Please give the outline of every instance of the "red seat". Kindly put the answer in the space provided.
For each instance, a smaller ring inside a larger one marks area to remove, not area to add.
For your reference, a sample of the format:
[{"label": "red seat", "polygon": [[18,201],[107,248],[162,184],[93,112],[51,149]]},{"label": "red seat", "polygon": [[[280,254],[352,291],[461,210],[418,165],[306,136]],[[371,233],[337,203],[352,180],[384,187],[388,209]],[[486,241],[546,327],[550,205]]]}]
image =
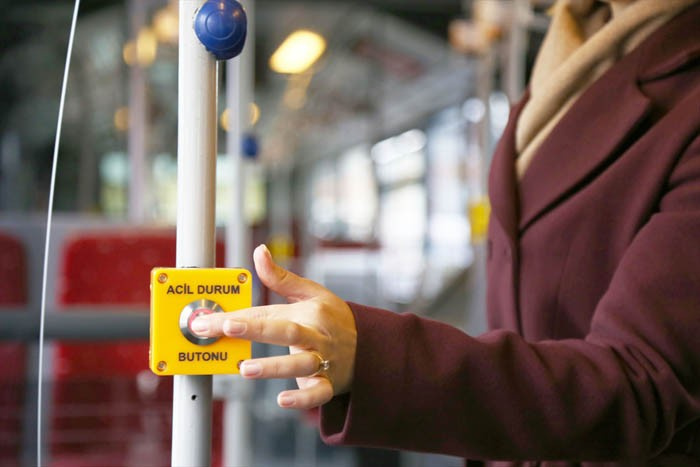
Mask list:
[{"label": "red seat", "polygon": [[[137,341],[81,342],[60,342],[55,345],[53,402],[51,429],[51,465],[168,465],[170,461],[172,402],[172,378],[157,377],[148,370],[148,340]],[[87,313],[99,313],[102,306],[118,307],[123,310],[147,308],[150,300],[149,281],[152,267],[175,265],[176,243],[174,231],[145,231],[94,232],[77,236],[68,240],[63,248],[59,280],[58,303],[75,311],[82,310]],[[217,259],[223,264],[224,244],[217,242]]]},{"label": "red seat", "polygon": [[[0,374],[0,465],[7,466],[18,466],[20,462],[22,420],[26,380],[26,350],[23,344],[11,342],[12,343],[0,343],[0,360],[3,368]],[[27,268],[25,250],[23,245],[13,237],[0,233],[0,313],[5,306],[14,307],[25,305],[27,301]]]}]

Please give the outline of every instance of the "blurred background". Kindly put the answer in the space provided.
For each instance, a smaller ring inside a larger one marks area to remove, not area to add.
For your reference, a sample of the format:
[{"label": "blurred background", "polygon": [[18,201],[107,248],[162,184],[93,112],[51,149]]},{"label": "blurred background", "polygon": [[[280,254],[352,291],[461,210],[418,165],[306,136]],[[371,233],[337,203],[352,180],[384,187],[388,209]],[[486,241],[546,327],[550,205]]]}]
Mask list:
[{"label": "blurred background", "polygon": [[[519,98],[547,24],[547,0],[324,0],[302,1],[250,0],[245,3],[252,32],[240,70],[247,87],[233,81],[231,64],[219,63],[219,111],[217,179],[217,265],[249,266],[249,259],[232,264],[229,232],[245,230],[247,258],[255,245],[266,242],[278,262],[325,285],[344,299],[445,321],[475,335],[485,331],[483,241],[488,220],[487,177],[491,154],[505,125],[511,104]],[[41,421],[43,464],[54,466],[169,466],[172,410],[172,379],[155,377],[147,368],[149,272],[153,266],[174,266],[177,177],[178,2],[164,0],[82,0],[77,26],[58,158],[48,263]],[[58,0],[3,1],[0,17],[0,318],[0,465],[36,465],[39,328],[47,214],[58,108],[73,2]],[[286,412],[276,407],[275,394],[293,383],[286,381],[246,383],[234,378],[215,379],[214,464],[265,466],[457,466],[463,461],[445,456],[325,446],[318,438],[315,414]],[[281,300],[256,286],[257,305]],[[254,356],[283,353],[285,349],[254,345]],[[232,174],[241,157],[243,174],[234,179]],[[243,193],[243,209],[236,209],[236,193]],[[238,105],[228,97],[244,89]]]}]

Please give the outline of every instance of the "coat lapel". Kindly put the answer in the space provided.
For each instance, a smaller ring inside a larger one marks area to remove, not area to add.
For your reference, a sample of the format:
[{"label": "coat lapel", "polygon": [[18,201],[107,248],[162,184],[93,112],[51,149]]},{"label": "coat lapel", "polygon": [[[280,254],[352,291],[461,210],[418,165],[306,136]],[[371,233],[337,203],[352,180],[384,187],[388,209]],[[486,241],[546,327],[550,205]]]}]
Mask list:
[{"label": "coat lapel", "polygon": [[687,32],[697,30],[700,14],[700,3],[654,33],[634,51],[626,56],[582,94],[543,143],[522,178],[518,181],[515,172],[515,128],[519,116],[529,97],[528,92],[513,110],[507,127],[494,155],[489,181],[489,193],[494,217],[502,227],[512,243],[516,245],[519,234],[546,211],[551,209],[598,174],[617,157],[634,136],[634,131],[652,111],[652,103],[639,89],[639,84],[671,75],[691,62],[700,59],[700,42],[697,35]]},{"label": "coat lapel", "polygon": [[523,230],[544,212],[550,209],[604,168],[606,163],[614,158],[635,129],[651,111],[651,102],[640,92],[635,79],[635,70],[629,70],[633,65],[632,60],[625,65],[613,67],[605,78],[592,85],[578,100],[566,114],[543,143],[520,181],[520,215],[519,228]]},{"label": "coat lapel", "polygon": [[488,188],[493,217],[497,220],[509,239],[512,245],[515,245],[517,237],[518,213],[518,198],[515,168],[515,162],[517,155],[515,147],[515,132],[517,121],[529,97],[529,92],[526,92],[519,103],[513,107],[506,127],[495,151],[490,169]]}]

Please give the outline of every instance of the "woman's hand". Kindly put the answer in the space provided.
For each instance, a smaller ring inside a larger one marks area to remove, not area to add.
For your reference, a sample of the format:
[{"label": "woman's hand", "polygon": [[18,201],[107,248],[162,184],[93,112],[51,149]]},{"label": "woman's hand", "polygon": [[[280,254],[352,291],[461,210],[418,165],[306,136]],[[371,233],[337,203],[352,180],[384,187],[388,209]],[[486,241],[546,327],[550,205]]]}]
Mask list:
[{"label": "woman's hand", "polygon": [[289,347],[290,355],[246,360],[240,365],[241,376],[252,379],[296,378],[299,389],[284,391],[278,395],[278,404],[285,408],[309,409],[325,404],[335,395],[349,392],[352,381],[356,346],[356,328],[353,315],[348,305],[333,293],[313,281],[298,276],[275,264],[267,247],[260,245],[255,250],[253,256],[256,270],[263,284],[288,300],[289,304],[272,305],[256,307],[231,313],[216,313],[196,318],[191,327],[198,335],[207,337],[226,336]]}]

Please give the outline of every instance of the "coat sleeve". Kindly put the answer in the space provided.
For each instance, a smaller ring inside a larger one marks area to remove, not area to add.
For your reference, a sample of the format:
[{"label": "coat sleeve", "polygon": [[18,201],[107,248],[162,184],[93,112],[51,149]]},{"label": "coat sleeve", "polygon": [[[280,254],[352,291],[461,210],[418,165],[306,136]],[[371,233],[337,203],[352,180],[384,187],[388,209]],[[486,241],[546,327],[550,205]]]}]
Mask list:
[{"label": "coat sleeve", "polygon": [[471,458],[520,460],[537,459],[619,460],[650,459],[666,448],[676,432],[700,419],[700,138],[688,147],[669,178],[667,190],[658,207],[630,244],[594,314],[589,335],[584,339],[529,343],[511,332],[495,331],[474,338],[444,324],[408,314],[397,314],[352,304],[359,333],[352,393],[336,398],[321,409],[321,436],[330,444],[352,444],[443,453]]}]

